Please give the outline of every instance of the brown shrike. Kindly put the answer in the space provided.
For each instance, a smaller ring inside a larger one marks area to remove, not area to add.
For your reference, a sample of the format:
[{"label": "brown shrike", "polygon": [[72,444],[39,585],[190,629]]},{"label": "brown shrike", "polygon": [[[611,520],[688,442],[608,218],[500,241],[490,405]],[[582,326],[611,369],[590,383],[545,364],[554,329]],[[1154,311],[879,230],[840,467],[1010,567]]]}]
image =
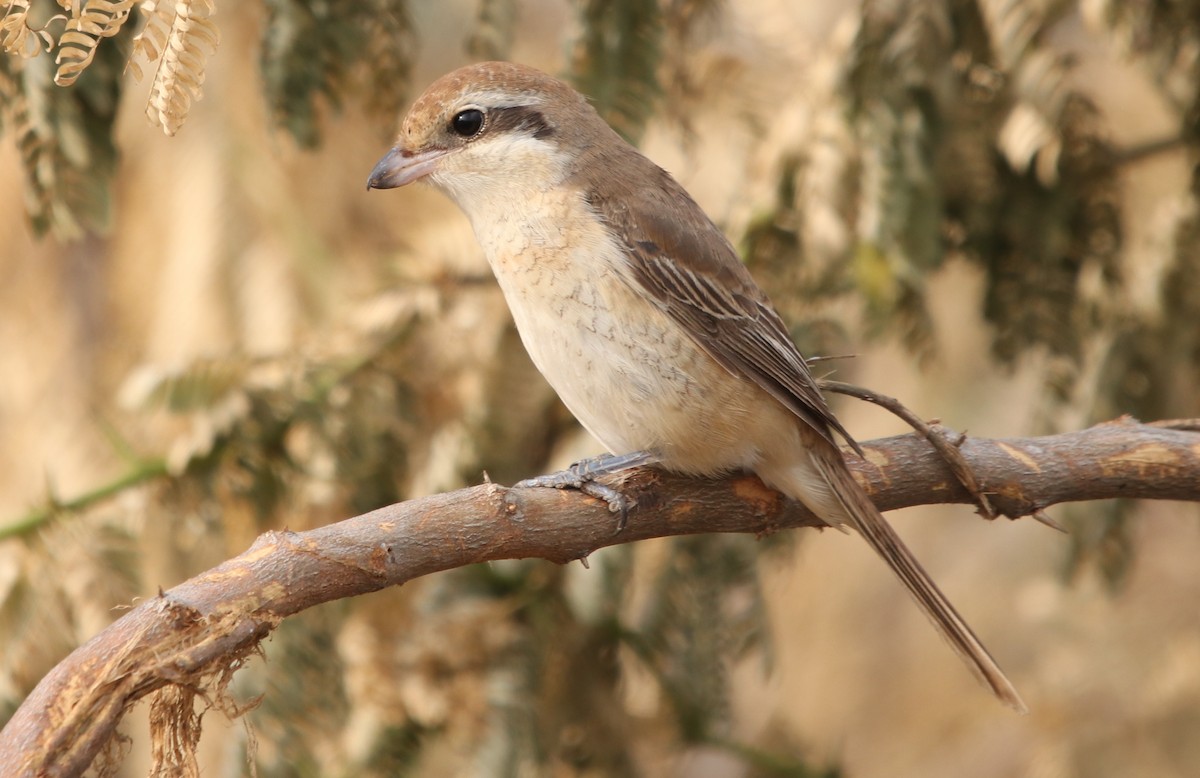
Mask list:
[{"label": "brown shrike", "polygon": [[492,61],[462,68],[439,79],[415,102],[404,121],[396,145],[374,168],[367,187],[387,189],[424,179],[453,199],[468,217],[505,296],[528,354],[571,412],[614,455],[588,461],[561,478],[534,479],[540,485],[584,484],[619,508],[620,498],[590,478],[637,464],[651,464],[682,474],[709,476],[745,469],[805,505],[830,526],[856,529],[896,573],[931,620],[982,681],[1004,702],[1024,712],[1019,695],[979,640],[892,529],[848,469],[834,434],[862,453],[828,407],[808,367],[769,300],[748,273],[729,241],[674,179],[618,136],[576,90],[530,67]]}]

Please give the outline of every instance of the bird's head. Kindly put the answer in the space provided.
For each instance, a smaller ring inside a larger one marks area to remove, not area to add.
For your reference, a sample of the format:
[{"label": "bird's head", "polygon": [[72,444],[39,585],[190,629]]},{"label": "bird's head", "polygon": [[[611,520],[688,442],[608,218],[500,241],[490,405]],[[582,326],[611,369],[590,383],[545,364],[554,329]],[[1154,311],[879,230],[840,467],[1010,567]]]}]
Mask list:
[{"label": "bird's head", "polygon": [[580,152],[599,139],[609,140],[612,131],[580,94],[564,83],[533,68],[506,62],[484,62],[460,68],[435,81],[414,103],[403,122],[396,145],[379,162],[370,175],[367,188],[388,189],[425,179],[466,207],[473,199],[520,196],[523,190],[538,191],[554,186],[570,175]]}]

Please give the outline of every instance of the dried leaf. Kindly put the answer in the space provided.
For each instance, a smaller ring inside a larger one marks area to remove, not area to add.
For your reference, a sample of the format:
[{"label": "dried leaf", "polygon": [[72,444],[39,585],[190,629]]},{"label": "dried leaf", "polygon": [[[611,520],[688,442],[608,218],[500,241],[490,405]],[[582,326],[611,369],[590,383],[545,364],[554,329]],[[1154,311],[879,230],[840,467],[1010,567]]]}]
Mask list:
[{"label": "dried leaf", "polygon": [[54,79],[58,86],[71,86],[79,76],[92,62],[101,39],[112,37],[118,34],[131,13],[135,0],[89,0],[86,5],[71,3],[68,9],[71,13],[67,21],[65,30],[58,40],[59,49],[55,60],[59,67]]},{"label": "dried leaf", "polygon": [[144,28],[134,40],[135,55],[149,62],[158,62],[146,110],[147,115],[152,123],[161,127],[168,136],[174,135],[186,119],[192,100],[201,98],[206,58],[219,46],[219,31],[209,17],[215,12],[212,0],[180,0],[169,8],[161,8],[156,2],[144,2],[141,7],[146,18]]}]

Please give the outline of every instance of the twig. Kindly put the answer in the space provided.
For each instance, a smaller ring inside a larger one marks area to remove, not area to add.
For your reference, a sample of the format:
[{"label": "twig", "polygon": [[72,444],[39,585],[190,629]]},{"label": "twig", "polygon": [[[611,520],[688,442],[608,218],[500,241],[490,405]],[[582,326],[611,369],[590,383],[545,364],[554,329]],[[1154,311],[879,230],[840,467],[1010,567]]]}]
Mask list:
[{"label": "twig", "polygon": [[137,466],[110,482],[69,500],[59,500],[50,489],[46,490],[49,496],[43,506],[32,510],[23,517],[0,526],[0,541],[29,533],[48,524],[60,516],[87,509],[128,489],[167,475],[168,471],[165,459],[142,460]]},{"label": "twig", "polygon": [[[304,533],[266,532],[246,553],[135,607],[64,660],[42,680],[0,732],[0,763],[9,777],[80,776],[111,739],[124,715],[138,699],[168,685],[222,677],[223,669],[239,661],[287,617],[318,604],[394,586],[430,573],[493,559],[538,558],[563,563],[584,557],[601,547],[655,537],[710,532],[772,533],[783,528],[820,525],[804,508],[746,475],[717,480],[690,479],[645,468],[605,479],[637,502],[626,531],[614,538],[608,505],[577,493],[545,489],[508,489],[490,484],[402,503]],[[1172,423],[1146,425],[1124,418],[1083,431],[1039,438],[993,440],[972,437],[962,443],[962,455],[993,488],[993,502],[1007,516],[1033,515],[1057,502],[1120,497],[1200,501],[1200,434]],[[975,502],[942,457],[917,435],[903,435],[864,443],[873,453],[871,461],[851,461],[882,511],[924,503]]]},{"label": "twig", "polygon": [[982,486],[962,454],[961,447],[966,438],[965,434],[956,435],[951,442],[948,430],[938,423],[928,424],[896,399],[858,386],[842,382],[823,380],[818,383],[824,389],[870,402],[886,409],[906,422],[932,445],[945,460],[960,483],[973,497],[981,516],[992,521],[999,515],[984,492]]}]

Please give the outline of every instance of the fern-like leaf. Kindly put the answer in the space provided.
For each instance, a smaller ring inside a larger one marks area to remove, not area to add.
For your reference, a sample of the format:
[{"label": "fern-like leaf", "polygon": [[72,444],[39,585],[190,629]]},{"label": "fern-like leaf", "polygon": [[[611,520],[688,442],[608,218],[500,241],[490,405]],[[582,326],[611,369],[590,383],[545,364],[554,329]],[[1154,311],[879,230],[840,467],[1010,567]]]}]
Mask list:
[{"label": "fern-like leaf", "polygon": [[138,79],[143,73],[135,60],[139,57],[148,62],[158,62],[146,111],[148,118],[169,136],[173,136],[185,121],[193,100],[201,99],[206,57],[219,46],[219,31],[209,17],[216,12],[212,0],[179,0],[169,7],[163,7],[155,0],[148,0],[140,6],[146,18],[144,29],[134,39],[134,56],[128,65]]},{"label": "fern-like leaf", "polygon": [[415,46],[413,26],[407,8],[407,0],[373,0],[355,4],[361,8],[356,15],[366,38],[359,67],[364,74],[361,80],[367,110],[373,117],[377,117],[385,138],[390,141],[407,99],[406,86],[410,80]]},{"label": "fern-like leaf", "polygon": [[62,239],[78,238],[88,230],[102,230],[107,226],[109,202],[107,187],[115,165],[116,151],[111,135],[120,89],[120,63],[125,57],[122,45],[101,50],[93,68],[73,89],[65,90],[54,87],[52,62],[44,56],[27,60],[0,59],[0,70],[5,71],[3,91],[9,94],[5,107],[13,128],[25,178],[26,209],[36,233],[52,231]]},{"label": "fern-like leaf", "polygon": [[390,134],[398,118],[412,64],[413,30],[405,0],[357,0],[317,4],[288,0],[267,0],[268,19],[264,28],[260,63],[266,96],[277,124],[286,129],[301,146],[314,147],[320,142],[321,102],[338,111],[343,96],[352,89],[365,95],[368,111],[384,120],[379,123]]},{"label": "fern-like leaf", "polygon": [[1067,81],[1070,69],[1067,55],[1040,47],[1041,35],[1055,19],[1044,9],[1031,3],[1006,0],[981,0],[979,6],[991,47],[1001,68],[1013,74],[1012,84],[1016,100],[997,139],[998,147],[1015,171],[1022,172],[1032,167],[1039,180],[1047,186],[1057,181],[1059,157],[1062,151],[1062,138],[1058,130],[1069,91]]},{"label": "fern-like leaf", "polygon": [[640,136],[662,92],[658,71],[661,62],[665,29],[662,11],[657,0],[589,0],[583,4],[581,16],[583,30],[572,59],[572,70],[576,87],[590,98],[600,113],[627,140],[636,141]]},{"label": "fern-like leaf", "polygon": [[116,36],[132,12],[135,0],[88,0],[88,2],[72,2],[69,9],[71,14],[67,21],[66,28],[58,42],[58,52],[55,60],[58,67],[54,80],[58,86],[70,86],[93,61],[100,39]]},{"label": "fern-like leaf", "polygon": [[1119,0],[1095,0],[1080,5],[1082,14],[1097,27],[1105,27],[1129,57],[1146,66],[1152,77],[1149,82],[1171,105],[1184,118],[1184,132],[1193,138],[1200,134],[1200,123],[1195,118],[1200,115],[1200,91],[1196,86],[1200,78],[1200,48],[1196,43],[1200,36],[1200,5],[1193,2],[1123,2]]},{"label": "fern-like leaf", "polygon": [[0,20],[0,47],[7,53],[28,59],[50,50],[54,44],[54,37],[46,28],[51,22],[67,19],[61,14],[52,16],[39,26],[35,26],[29,19],[31,9],[29,0],[9,0],[2,4],[5,12]]},{"label": "fern-like leaf", "polygon": [[515,0],[481,0],[476,16],[476,25],[466,43],[466,49],[472,57],[482,60],[507,59],[513,43],[517,19],[517,9]]}]

